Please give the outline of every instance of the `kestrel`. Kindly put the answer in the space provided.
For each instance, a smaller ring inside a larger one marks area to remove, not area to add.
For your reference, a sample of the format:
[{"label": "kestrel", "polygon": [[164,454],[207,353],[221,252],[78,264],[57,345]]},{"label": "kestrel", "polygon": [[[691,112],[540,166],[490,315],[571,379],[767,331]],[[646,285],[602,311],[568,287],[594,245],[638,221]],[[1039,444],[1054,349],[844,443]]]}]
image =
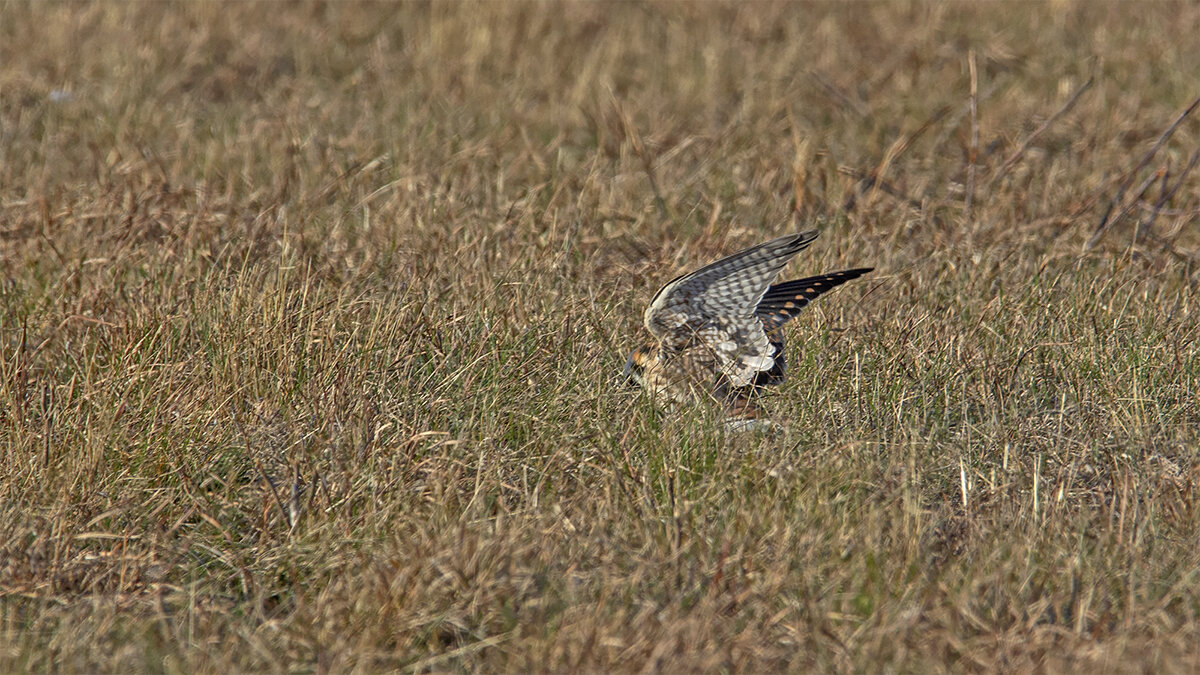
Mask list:
[{"label": "kestrel", "polygon": [[770,285],[792,257],[809,246],[819,233],[812,231],[781,237],[741,251],[670,281],[655,294],[644,314],[644,323],[656,342],[638,347],[629,356],[625,369],[625,378],[645,388],[657,405],[669,409],[707,399],[725,406],[728,427],[740,430],[772,425],[762,418],[753,398],[763,387],[784,382],[786,371],[782,327],[819,295],[869,272],[874,268],[857,268]]}]

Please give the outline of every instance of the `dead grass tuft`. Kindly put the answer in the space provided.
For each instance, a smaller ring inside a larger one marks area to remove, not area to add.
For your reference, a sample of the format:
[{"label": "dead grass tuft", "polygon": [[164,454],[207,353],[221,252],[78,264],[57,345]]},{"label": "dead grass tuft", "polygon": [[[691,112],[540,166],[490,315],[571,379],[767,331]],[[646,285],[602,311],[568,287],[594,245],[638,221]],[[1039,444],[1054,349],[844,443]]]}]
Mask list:
[{"label": "dead grass tuft", "polygon": [[[1195,83],[1194,5],[1068,3],[1022,8],[949,4],[345,4],[3,4],[0,11],[0,670],[225,672],[254,670],[703,671],[1191,671],[1200,666],[1200,601],[1195,530],[1198,427],[1197,201]],[[823,300],[791,330],[793,377],[767,404],[790,429],[782,436],[725,436],[710,410],[664,418],[615,380],[653,290],[680,271],[754,242],[816,223],[824,233],[793,273],[872,264],[878,271]]]}]

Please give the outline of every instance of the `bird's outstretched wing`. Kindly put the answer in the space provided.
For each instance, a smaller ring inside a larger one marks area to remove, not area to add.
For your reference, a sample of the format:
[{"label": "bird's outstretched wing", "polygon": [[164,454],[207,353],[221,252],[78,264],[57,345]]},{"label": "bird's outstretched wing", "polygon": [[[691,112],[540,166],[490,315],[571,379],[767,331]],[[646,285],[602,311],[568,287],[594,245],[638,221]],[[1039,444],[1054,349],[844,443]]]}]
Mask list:
[{"label": "bird's outstretched wing", "polygon": [[769,370],[757,374],[754,381],[755,386],[761,386],[781,383],[786,376],[786,365],[782,326],[799,314],[801,310],[820,295],[873,270],[873,268],[859,268],[783,282],[769,287],[756,308],[756,315],[763,325],[772,349],[772,355],[775,362]]},{"label": "bird's outstretched wing", "polygon": [[708,347],[716,357],[721,371],[735,388],[751,384],[756,374],[774,366],[773,349],[756,310],[769,286],[789,260],[806,247],[817,237],[816,231],[778,238],[741,251],[669,282],[655,295],[645,313],[644,322],[648,330],[668,349],[682,349],[698,344]]},{"label": "bird's outstretched wing", "polygon": [[770,286],[759,302],[755,311],[768,333],[776,330],[798,315],[805,306],[821,295],[847,282],[860,277],[874,269],[872,268],[858,268],[789,281]]}]

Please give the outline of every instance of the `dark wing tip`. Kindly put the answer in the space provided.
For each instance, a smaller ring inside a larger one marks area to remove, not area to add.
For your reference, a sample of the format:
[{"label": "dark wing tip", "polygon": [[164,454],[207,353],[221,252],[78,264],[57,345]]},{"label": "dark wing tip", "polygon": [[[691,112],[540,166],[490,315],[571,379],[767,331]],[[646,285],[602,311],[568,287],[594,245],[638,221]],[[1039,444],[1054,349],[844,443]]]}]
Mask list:
[{"label": "dark wing tip", "polygon": [[872,268],[856,268],[785,282],[771,286],[760,301],[756,309],[756,314],[768,331],[776,329],[800,313],[805,306],[821,295],[847,282],[860,277],[874,269]]}]

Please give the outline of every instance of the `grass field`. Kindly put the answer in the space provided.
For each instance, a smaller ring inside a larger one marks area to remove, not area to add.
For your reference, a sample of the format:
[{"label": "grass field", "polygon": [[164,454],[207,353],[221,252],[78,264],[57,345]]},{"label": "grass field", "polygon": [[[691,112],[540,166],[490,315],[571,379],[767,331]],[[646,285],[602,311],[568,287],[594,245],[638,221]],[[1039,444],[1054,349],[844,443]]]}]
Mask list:
[{"label": "grass field", "polygon": [[[1195,672],[1200,666],[1200,270],[1200,113],[1183,115],[1200,91],[1200,7],[1194,3],[884,4],[29,3],[0,0],[0,672],[489,671]],[[678,273],[772,236],[818,226],[823,234],[787,271],[791,277],[863,265],[877,271],[828,295],[788,328],[792,378],[764,403],[786,433],[726,435],[712,409],[665,417],[618,380],[626,354],[644,335],[640,312],[658,287]]]}]

